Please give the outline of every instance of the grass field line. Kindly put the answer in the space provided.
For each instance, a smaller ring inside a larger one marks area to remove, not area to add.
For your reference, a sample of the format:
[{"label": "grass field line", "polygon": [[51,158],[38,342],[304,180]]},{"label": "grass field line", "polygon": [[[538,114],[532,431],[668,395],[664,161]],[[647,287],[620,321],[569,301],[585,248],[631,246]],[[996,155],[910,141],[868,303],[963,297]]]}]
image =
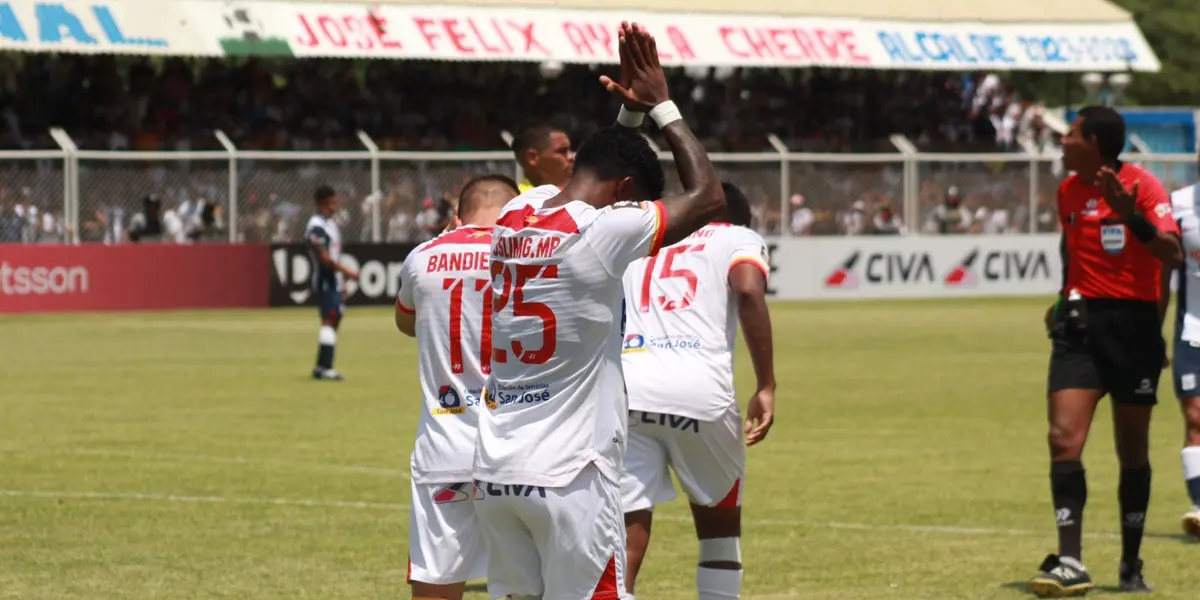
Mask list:
[{"label": "grass field line", "polygon": [[[241,504],[399,510],[409,510],[408,504],[315,499],[234,497],[158,494],[130,492],[85,492],[8,490],[0,489],[0,496],[51,499],[114,500],[152,501],[182,503]],[[779,519],[744,519],[744,524],[748,526],[839,529],[865,531],[899,531],[913,533],[938,534],[959,536],[974,535],[1015,536],[1038,536],[1049,535],[1046,531],[992,528],[974,528],[950,526],[899,524],[872,524]],[[654,519],[677,522],[691,522],[691,517],[679,515],[659,515]],[[1084,537],[1103,539],[1120,539],[1119,535],[1111,533],[1089,533]]]},{"label": "grass field line", "polygon": [[163,453],[116,450],[68,449],[54,449],[42,450],[19,448],[7,448],[0,451],[26,454],[49,455],[67,455],[90,456],[185,462],[201,462],[227,464],[260,464],[305,469],[358,473],[364,473],[409,478],[409,470],[355,465],[347,465],[273,459],[248,458],[244,457]]}]

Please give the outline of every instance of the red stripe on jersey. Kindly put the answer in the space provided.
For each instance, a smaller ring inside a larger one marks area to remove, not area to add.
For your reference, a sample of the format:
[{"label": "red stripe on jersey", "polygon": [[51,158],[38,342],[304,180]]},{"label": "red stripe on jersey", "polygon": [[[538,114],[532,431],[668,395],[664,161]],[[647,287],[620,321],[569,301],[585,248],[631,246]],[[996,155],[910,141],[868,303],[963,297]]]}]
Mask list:
[{"label": "red stripe on jersey", "polygon": [[412,576],[412,566],[411,557],[409,557],[407,562],[408,562],[407,568],[406,583],[411,585],[413,583]]},{"label": "red stripe on jersey", "polygon": [[442,245],[451,244],[475,244],[490,245],[492,240],[493,228],[489,227],[465,226],[443,234],[433,240],[427,245],[422,248],[423,251]]},{"label": "red stripe on jersey", "polygon": [[740,479],[737,479],[734,484],[728,495],[716,505],[716,508],[727,509],[737,508],[740,504]]},{"label": "red stripe on jersey", "polygon": [[415,308],[411,308],[404,305],[398,297],[396,303],[397,308],[402,312],[412,315],[416,312]]},{"label": "red stripe on jersey", "polygon": [[769,269],[758,259],[746,257],[740,257],[731,262],[729,269],[731,271],[736,267],[742,264],[749,264],[759,269],[765,276],[769,277]]},{"label": "red stripe on jersey", "polygon": [[592,600],[620,600],[617,582],[616,571],[615,556],[610,559],[601,575],[597,585],[592,596]]},{"label": "red stripe on jersey", "polygon": [[522,208],[511,210],[503,214],[496,224],[516,232],[527,228],[558,232],[566,234],[579,234],[578,225],[566,208],[554,209],[546,214],[536,214],[534,207],[526,205]]},{"label": "red stripe on jersey", "polygon": [[656,256],[661,249],[664,241],[668,223],[667,214],[664,206],[661,201],[656,201],[651,204],[656,213],[656,229],[648,256]]}]

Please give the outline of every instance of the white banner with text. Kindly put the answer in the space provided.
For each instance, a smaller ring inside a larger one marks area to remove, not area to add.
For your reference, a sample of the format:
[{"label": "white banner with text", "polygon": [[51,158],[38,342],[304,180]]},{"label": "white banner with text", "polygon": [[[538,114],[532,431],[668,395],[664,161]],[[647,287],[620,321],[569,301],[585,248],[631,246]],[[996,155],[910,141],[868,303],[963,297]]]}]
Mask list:
[{"label": "white banner with text", "polygon": [[1061,285],[1062,268],[1057,234],[1031,235],[916,237],[869,237],[777,238],[768,240],[771,252],[771,289],[775,297],[782,299],[857,299],[932,298],[1053,295]]}]

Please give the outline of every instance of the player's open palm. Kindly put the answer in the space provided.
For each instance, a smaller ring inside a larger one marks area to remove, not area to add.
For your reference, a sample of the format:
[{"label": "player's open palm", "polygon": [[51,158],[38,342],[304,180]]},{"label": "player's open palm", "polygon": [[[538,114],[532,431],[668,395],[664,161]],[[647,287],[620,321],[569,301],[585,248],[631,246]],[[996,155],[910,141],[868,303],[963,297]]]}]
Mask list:
[{"label": "player's open palm", "polygon": [[607,76],[600,76],[600,82],[608,91],[620,97],[627,110],[645,113],[657,105],[669,100],[669,91],[665,74],[659,60],[655,39],[650,33],[637,24],[622,22],[618,37],[619,41],[620,71],[619,80],[615,81]]},{"label": "player's open palm", "polygon": [[760,442],[765,438],[773,424],[775,399],[773,389],[762,389],[752,396],[747,409],[745,425],[746,440],[747,446],[752,446]]}]

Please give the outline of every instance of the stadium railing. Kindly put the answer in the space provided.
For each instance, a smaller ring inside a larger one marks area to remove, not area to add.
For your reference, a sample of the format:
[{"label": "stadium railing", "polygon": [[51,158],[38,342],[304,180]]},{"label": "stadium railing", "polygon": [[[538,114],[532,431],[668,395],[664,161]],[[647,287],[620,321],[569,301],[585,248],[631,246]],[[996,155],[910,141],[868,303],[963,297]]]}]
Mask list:
[{"label": "stadium railing", "polygon": [[[148,194],[162,198],[163,210],[193,216],[202,203],[213,203],[225,213],[218,216],[220,238],[233,242],[299,241],[310,211],[312,191],[320,184],[334,185],[347,199],[342,224],[345,241],[374,242],[404,241],[411,236],[413,215],[430,201],[454,194],[471,176],[494,171],[521,177],[510,152],[382,152],[364,135],[361,151],[262,151],[237,149],[221,135],[224,151],[102,151],[77,149],[65,134],[56,135],[60,150],[0,151],[0,216],[8,205],[32,204],[58,221],[65,241],[77,243],[114,242]],[[957,187],[978,222],[1005,210],[1003,232],[1022,233],[1054,231],[1054,194],[1063,173],[1056,153],[943,154],[939,153],[842,154],[792,152],[782,147],[774,153],[711,153],[722,177],[740,186],[755,205],[756,226],[763,234],[788,236],[798,195],[817,219],[813,234],[838,234],[839,217],[861,202],[868,220],[884,202],[903,218],[908,234],[929,233],[932,214],[950,187]],[[1169,190],[1197,182],[1194,154],[1135,154],[1126,155],[1126,160],[1147,166],[1159,175]],[[659,153],[668,168],[668,188],[678,186],[669,152]]]}]

